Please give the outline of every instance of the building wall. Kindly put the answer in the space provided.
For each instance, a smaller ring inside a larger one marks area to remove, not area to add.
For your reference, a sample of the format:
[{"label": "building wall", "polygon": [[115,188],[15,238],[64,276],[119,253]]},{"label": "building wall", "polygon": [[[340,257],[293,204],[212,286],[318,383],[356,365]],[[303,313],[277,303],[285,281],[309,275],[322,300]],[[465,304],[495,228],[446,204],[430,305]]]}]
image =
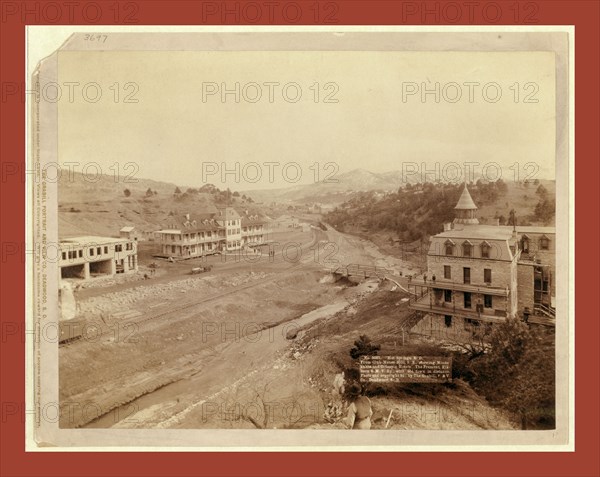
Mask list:
[{"label": "building wall", "polygon": [[87,279],[91,278],[95,275],[114,275],[119,269],[125,273],[138,270],[137,251],[137,242],[124,239],[118,242],[112,241],[108,243],[100,240],[83,243],[74,242],[70,243],[64,242],[60,244],[59,267],[59,273],[66,278],[69,277]]},{"label": "building wall", "polygon": [[[477,304],[485,304],[484,293],[471,292],[471,308],[464,308],[465,292],[453,290],[452,295],[453,303],[445,303],[445,305],[448,309],[448,313],[459,312],[462,310],[473,312],[477,312]],[[511,308],[507,306],[507,297],[495,295],[491,296],[492,304],[492,308],[484,307],[484,314],[488,314],[496,316],[506,316],[506,313],[511,313]]]},{"label": "building wall", "polygon": [[240,224],[238,219],[228,225],[224,225],[220,228],[204,231],[186,231],[182,230],[160,231],[156,232],[157,239],[161,245],[161,251],[164,256],[185,257],[193,257],[224,250],[236,250],[247,244],[251,245],[265,242],[265,227],[261,224],[245,226],[246,230]]},{"label": "building wall", "polygon": [[522,317],[524,308],[528,307],[531,312],[533,311],[534,299],[534,275],[533,273],[534,269],[533,265],[523,263],[519,263],[517,268],[518,272],[518,316]]},{"label": "building wall", "polygon": [[[551,273],[551,293],[554,297],[556,294],[555,286],[556,280],[555,260],[556,254],[556,235],[551,233],[534,233],[527,231],[520,234],[529,236],[529,248],[530,250],[529,257],[535,257],[536,260],[540,260],[542,265],[548,265]],[[544,250],[540,248],[540,240],[544,235],[549,239],[548,246],[548,250]]]},{"label": "building wall", "polygon": [[242,226],[241,233],[242,238],[241,241],[242,245],[253,245],[260,244],[265,242],[265,236],[266,232],[265,228],[263,224],[250,224]]},{"label": "building wall", "polygon": [[[508,288],[510,297],[492,296],[492,308],[485,308],[485,313],[490,313],[500,317],[503,311],[505,316],[513,316],[517,313],[518,303],[517,262],[516,256],[510,260],[499,260],[491,258],[481,258],[479,243],[474,244],[473,251],[474,257],[440,255],[439,251],[444,251],[439,242],[436,246],[431,248],[428,257],[428,277],[430,281],[435,274],[435,286],[444,289],[444,283],[464,283],[463,268],[470,268],[470,284],[475,287],[481,287],[490,286],[496,288]],[[490,242],[492,247],[491,252],[491,257],[494,249],[499,256],[512,257],[506,241],[502,242]],[[471,291],[471,310],[475,310],[478,303],[484,303],[484,292]],[[458,291],[452,291],[456,309],[464,307],[464,292]],[[484,279],[484,269],[491,269],[491,283],[486,283]],[[444,279],[444,266],[450,266],[451,279]],[[458,244],[455,248],[455,253],[461,253],[462,250]]]},{"label": "building wall", "polygon": [[[507,287],[511,288],[514,282],[513,278],[514,270],[514,262],[504,261],[499,261],[488,259],[472,259],[460,257],[442,256],[428,257],[428,277],[431,278],[434,274],[436,278],[436,283],[450,282],[451,283],[463,283],[463,268],[470,268],[471,285],[482,286],[486,285],[484,278],[484,269],[491,269],[492,277],[491,286],[501,288]],[[444,266],[447,265],[451,267],[451,280],[444,279]]]},{"label": "building wall", "polygon": [[428,336],[432,336],[438,339],[461,342],[477,341],[482,337],[489,335],[493,325],[485,323],[479,323],[475,320],[471,320],[456,316],[452,316],[448,323],[444,315],[432,314],[427,314],[424,318],[417,323],[409,332]]}]

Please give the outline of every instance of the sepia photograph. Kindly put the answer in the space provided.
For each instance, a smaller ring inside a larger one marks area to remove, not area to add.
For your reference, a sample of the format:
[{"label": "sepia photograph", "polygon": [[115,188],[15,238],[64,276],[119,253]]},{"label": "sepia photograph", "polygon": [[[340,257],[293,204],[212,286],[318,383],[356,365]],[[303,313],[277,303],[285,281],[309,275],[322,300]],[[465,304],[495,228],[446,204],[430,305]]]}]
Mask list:
[{"label": "sepia photograph", "polygon": [[31,267],[33,326],[42,332],[31,346],[34,370],[28,386],[35,401],[32,438],[39,447],[127,447],[360,448],[366,450],[444,446],[549,449],[572,446],[573,323],[571,274],[572,166],[570,111],[572,104],[572,29],[566,28],[389,29],[349,28],[296,31],[214,31],[90,28],[29,28],[29,160],[29,234],[38,249]]}]

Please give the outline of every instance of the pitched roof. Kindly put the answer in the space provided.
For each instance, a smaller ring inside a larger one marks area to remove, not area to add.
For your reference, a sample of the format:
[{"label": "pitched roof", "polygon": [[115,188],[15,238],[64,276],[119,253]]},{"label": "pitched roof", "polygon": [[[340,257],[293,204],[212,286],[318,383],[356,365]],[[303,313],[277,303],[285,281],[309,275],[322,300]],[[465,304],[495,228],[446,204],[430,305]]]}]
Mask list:
[{"label": "pitched roof", "polygon": [[466,225],[462,227],[442,232],[434,236],[435,238],[475,240],[509,240],[512,236],[512,227],[506,227],[490,225]]},{"label": "pitched roof", "polygon": [[460,209],[464,210],[477,209],[477,207],[474,202],[468,190],[466,183],[465,184],[463,191],[454,209]]},{"label": "pitched roof", "polygon": [[241,224],[242,226],[267,224],[266,223],[268,222],[263,218],[259,217],[260,216],[256,215],[252,216],[242,217]]},{"label": "pitched roof", "polygon": [[240,215],[239,214],[234,208],[230,207],[225,207],[221,208],[218,208],[218,213],[216,219],[233,220],[240,219]]},{"label": "pitched roof", "polygon": [[163,220],[164,227],[163,231],[167,229],[172,230],[198,231],[215,230],[221,227],[216,222],[215,214],[209,213],[199,213],[195,214],[185,214],[183,215],[179,214],[170,216]]}]

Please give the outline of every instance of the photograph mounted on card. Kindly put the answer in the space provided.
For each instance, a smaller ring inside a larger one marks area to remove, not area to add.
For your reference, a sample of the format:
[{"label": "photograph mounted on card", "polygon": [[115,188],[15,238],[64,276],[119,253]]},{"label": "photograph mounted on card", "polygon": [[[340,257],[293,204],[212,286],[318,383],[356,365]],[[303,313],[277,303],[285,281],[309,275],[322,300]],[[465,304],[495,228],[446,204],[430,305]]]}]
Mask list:
[{"label": "photograph mounted on card", "polygon": [[309,28],[302,32],[249,31],[154,31],[150,28],[58,29],[28,27],[30,163],[28,225],[38,253],[30,259],[34,338],[28,393],[36,412],[29,417],[30,448],[249,449],[338,450],[566,450],[573,447],[572,381],[573,335],[570,232],[572,171],[570,127],[572,99],[572,29],[481,27],[477,31],[453,29]]}]

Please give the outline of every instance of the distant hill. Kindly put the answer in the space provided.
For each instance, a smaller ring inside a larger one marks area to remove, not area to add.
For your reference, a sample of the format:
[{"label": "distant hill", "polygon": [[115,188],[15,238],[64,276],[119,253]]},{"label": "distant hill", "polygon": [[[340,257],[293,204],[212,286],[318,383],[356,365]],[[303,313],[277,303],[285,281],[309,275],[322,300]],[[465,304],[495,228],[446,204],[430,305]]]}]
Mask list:
[{"label": "distant hill", "polygon": [[[431,235],[442,231],[443,224],[454,219],[454,208],[463,189],[463,185],[425,183],[404,187],[396,192],[380,193],[371,191],[355,193],[352,197],[323,216],[324,221],[334,226],[338,230],[351,233],[384,232],[403,241],[412,241],[426,238]],[[492,182],[478,181],[469,185],[469,190],[478,208],[478,217],[481,223],[494,223],[497,218],[501,225],[509,225],[510,210],[515,210],[517,224],[526,225],[553,225],[555,212],[555,185],[553,181],[538,181],[534,183],[517,183],[500,181]],[[542,202],[546,204],[543,208],[537,205]]]},{"label": "distant hill", "polygon": [[350,194],[359,191],[396,191],[401,183],[401,171],[395,171],[384,173],[374,173],[364,169],[355,169],[351,171],[333,176],[327,183],[322,181],[310,184],[290,186],[286,188],[251,191],[252,195],[262,202],[278,201],[283,202],[307,202],[340,203],[347,199]]},{"label": "distant hill", "polygon": [[[87,234],[115,236],[123,226],[132,225],[142,231],[152,231],[163,227],[171,213],[178,214],[213,211],[216,205],[232,205],[239,210],[276,216],[279,209],[268,206],[273,202],[282,203],[319,203],[334,206],[346,205],[336,217],[337,225],[353,225],[360,228],[381,227],[404,233],[408,230],[414,230],[413,234],[441,226],[441,220],[450,213],[461,185],[423,184],[410,185],[416,199],[405,201],[406,197],[395,197],[402,182],[400,171],[373,173],[362,168],[338,175],[335,183],[318,183],[268,191],[233,192],[223,191],[208,183],[200,188],[183,188],[171,183],[139,178],[131,182],[108,175],[87,178],[80,174],[74,174],[71,179],[66,173],[61,175],[59,183],[59,236],[70,236]],[[539,197],[536,193],[538,185],[508,182],[504,191],[488,198],[486,187],[470,189],[479,207],[479,216],[484,220],[499,217],[507,218],[512,207],[516,209],[519,223],[530,222]],[[555,181],[539,181],[547,190],[547,198],[553,202],[555,193]],[[436,190],[443,192],[440,197],[434,194]],[[428,196],[422,198],[418,194]]]},{"label": "distant hill", "polygon": [[96,177],[74,174],[71,178],[65,172],[60,178],[58,185],[58,201],[59,237],[82,235],[118,236],[120,229],[124,226],[133,225],[140,231],[154,231],[164,226],[171,213],[179,215],[198,211],[209,212],[215,211],[215,205],[231,205],[241,211],[248,210],[250,214],[259,212],[251,200],[236,192],[219,191],[215,186],[206,185],[198,189],[179,187],[171,183],[138,178],[131,182],[124,182],[124,178],[118,178],[108,175],[100,175]]},{"label": "distant hill", "polygon": [[[267,203],[274,201],[285,203],[318,203],[336,206],[348,200],[354,193],[371,191],[380,192],[397,192],[400,187],[409,184],[413,185],[431,181],[431,175],[425,177],[426,181],[422,181],[423,177],[419,174],[405,174],[400,170],[396,170],[380,173],[371,172],[363,168],[359,168],[331,177],[337,182],[318,182],[310,184],[291,186],[287,188],[258,190],[249,191],[256,200]],[[502,173],[506,183],[512,182],[513,170],[507,170]],[[474,174],[473,183],[482,178],[478,174]],[[554,191],[554,181],[541,180],[541,183],[551,183]]]}]

